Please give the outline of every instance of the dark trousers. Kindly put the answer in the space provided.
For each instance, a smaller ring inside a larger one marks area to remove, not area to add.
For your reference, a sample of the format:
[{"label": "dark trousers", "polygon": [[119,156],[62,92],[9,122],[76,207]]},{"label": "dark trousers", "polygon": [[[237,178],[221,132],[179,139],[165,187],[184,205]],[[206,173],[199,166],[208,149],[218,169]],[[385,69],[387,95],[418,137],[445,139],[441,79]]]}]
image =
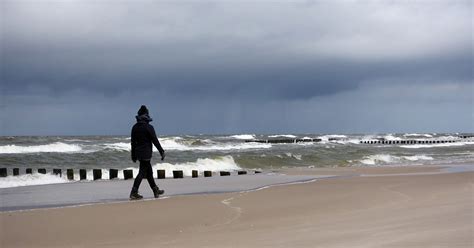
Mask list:
[{"label": "dark trousers", "polygon": [[152,167],[150,161],[151,160],[140,160],[139,171],[138,175],[137,176],[134,181],[132,192],[137,192],[143,178],[146,178],[151,188],[153,188],[157,186],[154,180],[153,175]]}]

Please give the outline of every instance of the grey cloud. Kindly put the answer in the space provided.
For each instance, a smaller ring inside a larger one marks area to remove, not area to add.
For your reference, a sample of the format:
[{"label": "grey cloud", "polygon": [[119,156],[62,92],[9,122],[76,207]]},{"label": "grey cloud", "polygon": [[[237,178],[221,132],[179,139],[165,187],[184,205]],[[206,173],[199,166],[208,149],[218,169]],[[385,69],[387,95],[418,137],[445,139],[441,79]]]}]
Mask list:
[{"label": "grey cloud", "polygon": [[[290,119],[305,113],[297,108],[314,109],[313,115],[323,116],[324,121],[315,123],[328,127],[342,128],[343,124],[330,124],[331,120],[347,120],[343,113],[352,116],[339,102],[344,100],[340,95],[354,96],[355,104],[361,113],[367,98],[375,97],[379,101],[415,84],[425,87],[473,87],[472,8],[470,1],[304,1],[294,3],[276,2],[167,2],[145,1],[136,2],[82,1],[58,2],[2,1],[0,36],[2,73],[1,80],[5,109],[2,114],[7,115],[21,110],[32,114],[26,106],[43,103],[34,107],[38,113],[53,113],[75,119],[64,107],[86,115],[90,108],[122,109],[125,113],[134,113],[134,106],[147,102],[161,107],[159,112],[184,124],[178,127],[194,132],[207,131],[236,132],[253,127],[239,124],[239,120],[248,122],[265,112],[266,116],[255,123],[255,131],[262,131],[266,125],[275,130],[292,128],[309,131],[309,126],[293,123]],[[456,98],[448,98],[440,109],[451,109],[451,105],[468,107],[469,103],[454,102]],[[373,112],[380,118],[392,118],[383,113],[382,106],[399,111],[398,106],[384,104]],[[213,113],[223,118],[216,125],[206,126],[206,118],[212,118]],[[185,126],[187,116],[196,120],[196,126]],[[288,109],[285,115],[289,120],[279,121],[283,109]],[[394,92],[378,90],[392,87]],[[441,92],[437,91],[432,94],[441,98]],[[101,118],[99,114],[92,111],[91,115]],[[421,97],[425,102],[431,102],[429,98]],[[427,110],[429,105],[419,104]],[[313,119],[304,117],[310,124]],[[406,99],[412,96],[404,92]],[[327,108],[313,107],[319,104]]]},{"label": "grey cloud", "polygon": [[[380,73],[391,72],[393,67],[401,67],[405,64],[426,75],[435,69],[453,70],[442,61],[456,53],[461,61],[452,68],[463,68],[459,74],[466,74],[466,67],[472,66],[472,59],[467,61],[463,56],[472,57],[469,11],[462,3],[402,4],[350,3],[319,3],[311,5],[280,3],[271,4],[227,3],[202,5],[194,3],[189,4],[147,3],[142,5],[81,2],[45,4],[18,3],[8,1],[6,5],[2,33],[6,83],[19,87],[28,84],[36,83],[57,88],[73,88],[89,84],[108,89],[108,85],[127,84],[133,80],[135,84],[153,85],[157,82],[170,85],[209,84],[236,84],[233,79],[243,78],[254,84],[274,84],[279,80],[283,91],[290,85],[306,87],[311,80],[316,87],[329,87],[341,80],[333,71],[347,72],[347,77],[354,76],[352,82],[357,83],[359,73],[369,77],[376,75],[369,67],[388,68]],[[272,74],[281,74],[282,70],[292,80],[273,79]],[[323,80],[315,80],[315,75],[319,75]]]}]

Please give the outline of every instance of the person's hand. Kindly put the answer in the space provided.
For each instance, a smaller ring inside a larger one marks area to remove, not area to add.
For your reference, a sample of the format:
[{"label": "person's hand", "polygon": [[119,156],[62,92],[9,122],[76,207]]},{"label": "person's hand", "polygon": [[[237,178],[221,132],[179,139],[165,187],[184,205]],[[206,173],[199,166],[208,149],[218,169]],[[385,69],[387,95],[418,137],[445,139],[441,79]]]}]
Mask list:
[{"label": "person's hand", "polygon": [[161,158],[162,162],[165,158],[165,152],[164,150],[161,154],[160,152]]}]

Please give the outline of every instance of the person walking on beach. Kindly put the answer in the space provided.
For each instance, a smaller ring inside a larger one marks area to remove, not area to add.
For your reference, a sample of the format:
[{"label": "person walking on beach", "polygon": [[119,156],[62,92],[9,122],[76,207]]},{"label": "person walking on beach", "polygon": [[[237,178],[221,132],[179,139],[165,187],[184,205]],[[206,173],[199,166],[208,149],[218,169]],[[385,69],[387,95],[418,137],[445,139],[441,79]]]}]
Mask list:
[{"label": "person walking on beach", "polygon": [[165,152],[158,140],[153,126],[149,124],[152,120],[149,115],[149,111],[145,105],[142,105],[138,111],[136,118],[137,122],[133,127],[131,133],[131,157],[133,162],[139,161],[139,172],[134,182],[130,195],[130,200],[138,200],[144,198],[138,192],[139,187],[143,178],[146,178],[153,191],[155,198],[158,198],[160,194],[164,194],[164,190],[160,190],[154,181],[152,169],[150,161],[152,157],[152,144],[156,147],[160,153],[162,161],[165,157]]}]

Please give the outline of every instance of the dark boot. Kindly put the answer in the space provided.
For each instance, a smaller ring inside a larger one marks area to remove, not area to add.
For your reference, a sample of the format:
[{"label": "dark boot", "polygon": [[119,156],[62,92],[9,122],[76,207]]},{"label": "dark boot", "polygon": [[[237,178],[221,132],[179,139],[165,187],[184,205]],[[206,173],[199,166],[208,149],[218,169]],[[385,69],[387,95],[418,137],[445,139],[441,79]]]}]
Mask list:
[{"label": "dark boot", "polygon": [[159,196],[159,195],[164,194],[164,190],[160,190],[159,187],[155,186],[157,187],[153,187],[152,189],[154,194],[155,199],[156,198],[160,197]]},{"label": "dark boot", "polygon": [[130,200],[138,200],[143,199],[143,196],[139,194],[137,189],[133,188],[132,189],[132,190],[130,194]]}]

